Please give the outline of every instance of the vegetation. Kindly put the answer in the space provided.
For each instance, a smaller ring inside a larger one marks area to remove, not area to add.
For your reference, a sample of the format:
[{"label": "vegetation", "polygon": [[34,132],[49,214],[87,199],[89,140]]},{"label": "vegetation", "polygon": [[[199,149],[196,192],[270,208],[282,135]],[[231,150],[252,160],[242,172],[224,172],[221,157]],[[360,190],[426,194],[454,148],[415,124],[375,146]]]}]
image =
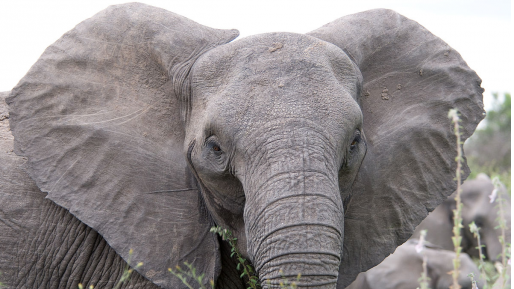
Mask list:
[{"label": "vegetation", "polygon": [[[262,288],[262,287],[251,263],[244,259],[237,248],[237,238],[233,237],[230,230],[216,226],[211,228],[211,232],[220,235],[224,241],[228,242],[231,248],[231,257],[237,261],[237,270],[242,271],[240,277],[247,282],[248,289],[253,289]],[[180,266],[176,266],[176,271],[170,268],[167,270],[177,277],[190,289],[194,289],[193,285],[189,283],[188,278],[193,279],[197,285],[199,289],[207,289],[203,283],[204,274],[198,275],[195,268],[189,263],[185,262],[184,264],[187,268],[187,270],[183,270]],[[280,288],[285,289],[297,289],[297,283],[301,277],[301,274],[298,274],[296,281],[291,282],[284,278],[279,283]],[[210,280],[210,284],[211,288],[215,288],[214,280]],[[279,273],[283,274],[282,271]]]},{"label": "vegetation", "polygon": [[422,230],[420,233],[420,238],[417,245],[416,246],[416,251],[421,254],[422,254],[422,272],[421,276],[418,280],[419,283],[420,281],[420,287],[417,288],[419,289],[429,289],[429,284],[430,278],[428,277],[427,262],[427,257],[425,252],[424,251],[424,247],[425,239],[427,232],[427,230]]},{"label": "vegetation", "polygon": [[130,249],[126,267],[124,270],[120,279],[115,286],[114,289],[118,289],[123,283],[128,282],[129,278],[130,280],[130,275],[132,274],[133,270],[138,268],[142,266],[144,264],[141,262],[137,263],[135,267],[133,268],[130,267],[131,258],[132,258],[133,251],[134,250]]},{"label": "vegetation", "polygon": [[[505,235],[507,228],[504,212],[504,203],[506,199],[502,192],[503,182],[507,184],[507,190],[510,195],[511,183],[510,136],[511,122],[511,94],[505,94],[503,100],[499,99],[498,94],[494,95],[495,102],[493,110],[489,111],[483,128],[478,129],[466,145],[466,150],[468,154],[468,163],[472,171],[470,178],[474,178],[481,172],[493,177],[494,190],[490,196],[491,202],[496,201],[498,210],[497,227],[501,229],[501,235],[497,237],[502,245],[501,262],[494,265],[490,262],[484,262],[484,256],[480,253],[480,259],[475,261],[480,271],[480,276],[486,283],[484,288],[491,288],[494,284],[496,288],[507,288],[509,279],[511,244],[506,242]],[[452,289],[461,288],[458,282],[458,278],[460,265],[459,256],[462,250],[461,243],[462,238],[460,234],[463,227],[461,214],[462,210],[462,205],[460,201],[461,186],[461,164],[463,159],[461,149],[462,145],[459,130],[459,117],[457,111],[450,110],[449,115],[454,125],[454,132],[457,138],[457,155],[456,160],[457,164],[456,175],[457,184],[456,203],[456,208],[453,212],[454,214],[453,241],[456,255],[453,261],[454,268],[451,273],[453,281]],[[478,241],[478,249],[481,253],[480,229],[474,222],[468,227]],[[424,272],[419,280],[422,288],[428,288],[426,277]],[[473,289],[478,288],[473,274],[469,274],[473,285]],[[422,231],[420,242],[422,243],[426,233]],[[423,263],[424,267],[426,262],[424,258]]]},{"label": "vegetation", "polygon": [[510,195],[511,187],[511,93],[505,93],[502,98],[499,94],[494,94],[494,100],[492,109],[488,111],[485,119],[483,125],[469,138],[464,147],[471,172],[470,178],[474,178],[480,173],[484,173],[491,177],[498,177],[502,183],[506,186]]},{"label": "vegetation", "polygon": [[237,242],[237,238],[233,237],[231,231],[222,228],[218,226],[211,228],[211,232],[216,233],[221,236],[223,240],[227,241],[230,245],[231,249],[231,253],[230,258],[235,256],[238,263],[236,269],[243,272],[241,273],[240,278],[248,277],[248,281],[247,281],[249,288],[254,289],[261,288],[258,278],[255,273],[255,271],[253,267],[247,260],[243,258],[236,246]]},{"label": "vegetation", "polygon": [[476,280],[474,279],[474,275],[475,274],[472,273],[468,274],[468,277],[470,277],[472,284],[472,289],[478,289],[478,286]]},{"label": "vegetation", "polygon": [[[190,278],[194,280],[198,287],[196,288],[202,289],[206,289],[206,288],[203,282],[204,275],[203,273],[199,275],[197,274],[196,270],[197,269],[193,267],[193,265],[187,262],[184,262],[184,264],[187,268],[187,270],[183,270],[179,265],[176,266],[176,270],[174,270],[170,268],[167,270],[170,272],[175,276],[179,278],[182,282],[184,284],[190,289],[194,289],[193,285],[189,283],[188,278]],[[210,284],[211,288],[215,288],[214,281],[210,279]]]},{"label": "vegetation", "polygon": [[505,288],[507,286],[508,278],[509,265],[507,259],[511,260],[510,259],[510,245],[512,244],[506,242],[506,234],[507,226],[505,218],[504,209],[504,202],[506,201],[504,197],[501,189],[503,186],[498,177],[494,177],[493,182],[495,188],[492,194],[494,196],[496,191],[497,197],[496,199],[498,211],[498,218],[496,219],[498,226],[494,229],[500,228],[502,234],[499,236],[499,240],[502,246],[502,250],[501,257],[502,263],[497,266],[501,288]]},{"label": "vegetation", "polygon": [[457,143],[456,142],[457,150],[457,156],[455,160],[457,162],[456,175],[457,187],[455,199],[456,201],[456,207],[453,211],[454,219],[454,224],[453,231],[454,235],[452,239],[455,250],[455,257],[453,261],[454,268],[452,274],[453,283],[451,287],[453,289],[460,289],[461,287],[458,282],[460,265],[460,254],[462,250],[461,243],[462,239],[461,232],[462,227],[463,229],[462,221],[461,184],[462,182],[461,177],[462,169],[461,169],[463,158],[462,151],[462,147],[459,122],[460,122],[459,116],[457,110],[451,109],[448,115],[454,125],[454,134],[456,135]]},{"label": "vegetation", "polygon": [[[482,253],[482,248],[486,246],[481,244],[481,239],[480,234],[479,232],[481,228],[477,226],[476,226],[475,222],[472,222],[469,226],[470,232],[473,233],[474,237],[477,238],[477,242],[478,246],[475,248],[478,250],[479,254],[479,261],[477,266],[480,272],[481,277],[488,283],[491,282],[492,279],[486,271],[486,265],[485,260],[484,262],[485,257]],[[473,279],[474,276],[471,274],[472,276],[469,276]]]},{"label": "vegetation", "polygon": [[[468,140],[464,146],[469,166],[471,170],[470,179],[474,179],[480,173],[484,173],[491,177],[495,186],[495,193],[500,193],[496,200],[499,215],[497,220],[498,227],[502,229],[502,234],[498,237],[502,246],[502,260],[501,265],[497,266],[491,262],[487,262],[479,259],[474,260],[481,272],[481,276],[487,283],[486,288],[492,288],[493,284],[501,277],[503,278],[499,282],[506,282],[508,270],[505,269],[510,259],[510,244],[505,242],[505,235],[506,226],[503,209],[503,203],[507,199],[501,194],[502,190],[499,189],[500,184],[504,184],[509,195],[511,194],[511,93],[506,93],[502,96],[497,93],[493,94],[494,100],[492,109],[487,111],[487,115],[483,124]],[[507,288],[508,284],[502,284],[501,288]]]}]

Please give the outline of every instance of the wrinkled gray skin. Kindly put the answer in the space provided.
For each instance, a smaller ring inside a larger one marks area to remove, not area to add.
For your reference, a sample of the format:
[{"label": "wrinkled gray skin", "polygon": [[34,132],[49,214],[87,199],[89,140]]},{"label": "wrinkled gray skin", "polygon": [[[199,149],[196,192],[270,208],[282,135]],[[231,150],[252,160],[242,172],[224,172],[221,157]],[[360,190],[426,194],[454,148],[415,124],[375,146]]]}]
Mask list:
[{"label": "wrinkled gray skin", "polygon": [[[489,198],[494,188],[494,186],[490,178],[484,174],[479,174],[475,180],[467,180],[462,187],[461,199],[463,204],[462,215],[464,227],[462,231],[463,238],[462,243],[463,251],[474,257],[479,258],[478,246],[478,242],[469,229],[469,225],[473,222],[480,228],[481,245],[486,245],[482,252],[485,258],[494,262],[501,261],[501,256],[502,248],[499,239],[501,235],[501,228],[495,228],[499,225],[497,220],[499,210],[497,202],[491,203]],[[418,238],[420,230],[427,230],[427,240],[431,243],[447,250],[455,250],[451,239],[453,235],[453,211],[456,205],[454,194],[431,213],[416,229],[413,238]],[[510,223],[511,213],[510,197],[503,188],[502,193],[504,200],[503,204],[504,216],[508,228],[505,233],[505,240],[510,243],[511,237]]]},{"label": "wrinkled gray skin", "polygon": [[[453,260],[455,256],[455,252],[427,246],[420,254],[416,250],[417,241],[413,240],[409,241],[397,248],[395,252],[378,265],[366,272],[360,273],[357,278],[347,289],[408,289],[417,288],[421,285],[419,279],[423,271],[423,253],[426,257],[427,267],[427,274],[430,279],[428,284],[429,288],[438,289],[448,289],[453,284],[452,276],[447,273],[453,270]],[[463,289],[472,289],[472,284],[468,274],[473,273],[477,282],[478,287],[482,288],[483,284],[483,280],[477,280],[479,274],[479,270],[468,255],[464,253],[460,257],[461,266],[458,280]]]},{"label": "wrinkled gray skin", "polygon": [[[238,239],[237,247],[254,266],[265,287],[277,288],[282,273],[289,279],[302,273],[301,288],[345,288],[358,274],[376,265],[410,237],[416,225],[455,189],[455,140],[447,114],[450,107],[460,110],[463,140],[470,136],[483,116],[481,81],[455,50],[413,21],[389,10],[373,10],[344,17],[307,34],[273,33],[253,36],[232,42],[238,31],[213,29],[159,8],[134,3],[110,7],[80,24],[48,48],[6,99],[15,152],[1,150],[5,173],[1,176],[1,234],[0,269],[9,287],[72,288],[80,281],[86,284],[114,284],[133,248],[132,262],[144,262],[129,287],[186,288],[166,270],[187,261],[221,288],[245,288],[226,243],[208,231],[215,224],[231,230]],[[12,147],[12,139],[6,139],[6,145]]]},{"label": "wrinkled gray skin", "polygon": [[[16,156],[13,151],[13,138],[9,128],[9,115],[4,101],[9,92],[0,92],[0,161],[1,190],[0,199],[1,209],[0,226],[2,234],[0,236],[1,251],[0,256],[0,281],[5,288],[77,288],[80,282],[95,284],[95,288],[112,288],[115,281],[120,279],[127,263],[111,248],[100,234],[83,223],[66,210],[45,197],[46,193],[41,192],[33,181],[22,169],[26,159]],[[159,288],[137,273],[133,275],[129,282],[120,288]]]},{"label": "wrinkled gray skin", "polygon": [[[353,180],[366,152],[366,146],[362,132],[362,115],[355,98],[358,87],[358,79],[352,62],[340,49],[320,42],[310,37],[291,34],[271,34],[264,37],[249,37],[227,45],[200,58],[194,69],[199,72],[193,79],[193,84],[197,84],[197,102],[193,104],[191,118],[195,120],[186,131],[186,151],[190,150],[192,167],[210,194],[205,194],[206,203],[216,223],[224,227],[233,227],[238,238],[249,246],[242,248],[245,255],[251,256],[262,279],[277,282],[276,267],[282,268],[287,277],[294,277],[295,271],[302,272],[304,282],[325,283],[335,282],[338,268],[343,234],[343,205],[338,178],[345,184]],[[244,55],[260,53],[254,44],[257,39],[265,47],[272,47],[274,43],[283,43],[284,47],[273,53],[266,52],[260,57],[251,57],[245,64],[237,51],[244,51]],[[268,93],[257,98],[251,87],[264,79],[272,80],[276,84],[268,89]],[[274,67],[258,75],[251,71],[260,65]],[[249,225],[227,223],[227,213]],[[214,79],[208,67],[225,65]],[[298,67],[305,68],[300,75],[287,74],[288,69]],[[314,85],[307,80],[313,78],[319,79]],[[228,81],[223,88],[214,84]],[[301,93],[315,89],[316,94]],[[295,55],[286,59],[280,54]],[[244,198],[252,206],[244,206]],[[300,54],[307,50],[308,58]],[[280,85],[292,87],[284,90]],[[222,150],[216,151],[218,145]]]}]

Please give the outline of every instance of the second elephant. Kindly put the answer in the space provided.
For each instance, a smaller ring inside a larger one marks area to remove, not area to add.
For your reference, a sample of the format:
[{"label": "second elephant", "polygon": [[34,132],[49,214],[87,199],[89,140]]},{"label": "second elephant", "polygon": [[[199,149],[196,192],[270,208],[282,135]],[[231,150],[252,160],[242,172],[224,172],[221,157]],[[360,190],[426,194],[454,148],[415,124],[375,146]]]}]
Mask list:
[{"label": "second elephant", "polygon": [[[483,174],[479,174],[476,179],[465,181],[462,186],[461,198],[463,206],[462,211],[463,225],[462,234],[463,236],[461,245],[466,253],[473,257],[479,258],[478,245],[477,240],[470,231],[469,226],[473,221],[480,228],[481,244],[486,246],[482,251],[485,258],[494,262],[501,261],[501,257],[502,247],[499,240],[499,236],[501,236],[501,228],[496,228],[498,225],[499,211],[497,202],[492,202],[490,197],[494,189],[493,183],[487,175]],[[456,205],[455,196],[452,195],[432,212],[428,216],[423,222],[419,224],[412,238],[419,238],[419,232],[422,230],[427,230],[427,235],[426,239],[431,243],[447,250],[454,250],[452,239],[453,234],[452,230],[453,226],[453,211]],[[510,243],[511,237],[511,207],[510,196],[504,188],[500,188],[503,199],[503,214],[502,218],[506,221],[507,228],[505,236],[506,242]]]},{"label": "second elephant", "polygon": [[[349,286],[345,289],[412,289],[420,286],[420,278],[423,271],[422,265],[423,261],[423,255],[416,250],[417,240],[410,240],[397,248],[395,252],[384,260],[382,263],[367,271],[359,274],[356,280]],[[452,276],[447,273],[454,269],[452,261],[455,257],[455,253],[452,251],[445,250],[428,245],[424,248],[422,253],[426,256],[427,268],[427,274],[429,278],[429,288],[436,289],[448,289],[452,283]],[[464,253],[460,257],[461,266],[458,280],[463,289],[472,289],[472,284],[471,280],[467,275],[472,272],[477,280],[479,274],[479,270],[468,255]],[[483,285],[483,280],[478,280],[477,284],[481,289]]]}]

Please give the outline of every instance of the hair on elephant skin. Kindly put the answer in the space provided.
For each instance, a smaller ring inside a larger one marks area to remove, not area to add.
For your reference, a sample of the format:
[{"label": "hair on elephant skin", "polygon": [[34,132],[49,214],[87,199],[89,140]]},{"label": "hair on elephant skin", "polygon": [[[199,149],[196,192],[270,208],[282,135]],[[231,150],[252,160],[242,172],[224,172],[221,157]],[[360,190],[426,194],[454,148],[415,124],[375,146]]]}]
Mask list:
[{"label": "hair on elephant skin", "polygon": [[[452,107],[460,112],[463,140],[470,136],[484,116],[481,80],[454,49],[415,22],[390,10],[378,9],[345,16],[307,34],[269,33],[234,40],[239,32],[210,28],[168,11],[137,3],[112,6],[84,21],[49,46],[8,97],[10,131],[15,139],[2,140],[15,152],[2,150],[1,211],[0,261],[6,285],[16,287],[65,288],[79,281],[89,284],[107,280],[113,284],[133,248],[132,261],[144,263],[133,286],[158,286],[162,288],[186,288],[166,270],[187,261],[221,288],[244,288],[226,243],[208,231],[214,224],[233,231],[239,251],[252,263],[265,287],[276,288],[282,277],[294,278],[301,272],[300,288],[345,288],[358,274],[376,265],[410,237],[416,226],[456,188],[455,173],[456,141],[447,113]],[[38,207],[29,211],[22,206]],[[464,166],[465,177],[470,171]]]},{"label": "hair on elephant skin", "polygon": [[[418,288],[420,283],[419,279],[423,271],[423,253],[426,258],[427,270],[427,274],[429,278],[429,288],[438,289],[448,289],[453,284],[452,275],[448,274],[453,268],[453,260],[455,257],[455,252],[433,247],[429,245],[424,248],[422,252],[415,250],[418,243],[416,240],[409,240],[398,248],[380,264],[365,272],[359,274],[357,278],[347,289],[407,289]],[[468,274],[473,273],[476,279],[478,278],[480,274],[478,268],[467,254],[463,253],[460,257],[461,266],[460,266],[458,282],[462,289],[473,289],[472,284]],[[478,280],[476,280],[479,288],[483,287],[483,280]]]},{"label": "hair on elephant skin", "polygon": [[[469,225],[473,222],[480,228],[481,245],[485,245],[482,252],[486,259],[493,261],[501,261],[501,257],[502,247],[498,237],[501,236],[501,229],[497,227],[499,224],[497,220],[499,216],[499,212],[496,201],[491,203],[490,195],[493,193],[494,186],[490,178],[484,174],[479,174],[475,179],[466,181],[462,186],[461,198],[463,206],[462,211],[463,228],[462,233],[463,238],[461,244],[463,251],[473,257],[479,258],[478,242],[469,229]],[[453,235],[453,211],[457,205],[453,194],[433,211],[428,216],[416,229],[413,238],[419,237],[419,231],[427,229],[427,240],[431,243],[447,250],[455,250],[451,239]],[[511,213],[510,195],[503,188],[502,195],[505,201],[503,204],[504,218],[506,222],[507,228],[505,236],[507,243],[510,243],[511,237],[510,223]]]}]

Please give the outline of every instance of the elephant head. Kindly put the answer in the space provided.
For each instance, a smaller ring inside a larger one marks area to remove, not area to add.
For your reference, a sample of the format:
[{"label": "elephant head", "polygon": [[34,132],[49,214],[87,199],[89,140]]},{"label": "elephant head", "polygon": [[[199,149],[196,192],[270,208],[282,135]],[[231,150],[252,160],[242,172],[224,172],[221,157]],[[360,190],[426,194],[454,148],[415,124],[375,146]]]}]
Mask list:
[{"label": "elephant head", "polygon": [[[475,179],[466,181],[462,186],[461,200],[463,205],[462,212],[463,227],[462,232],[463,237],[462,242],[463,251],[475,258],[479,258],[478,243],[476,238],[469,228],[469,226],[473,221],[480,229],[481,245],[486,246],[482,249],[482,253],[486,259],[493,261],[501,261],[502,246],[498,238],[502,235],[500,227],[498,228],[499,209],[497,202],[492,202],[490,197],[494,189],[494,186],[490,178],[484,174],[479,174]],[[453,195],[433,211],[416,229],[413,238],[419,237],[419,232],[425,229],[428,231],[427,240],[433,244],[448,250],[454,250],[453,243],[451,239],[453,235],[452,229],[453,225],[453,211],[457,205]],[[505,236],[505,241],[510,243],[510,222],[511,210],[510,197],[503,187],[501,194],[504,200],[503,205],[503,216],[501,216],[506,222],[507,228]]]},{"label": "elephant head", "polygon": [[482,251],[486,258],[494,262],[501,261],[502,247],[499,238],[502,234],[498,219],[501,218],[505,220],[507,229],[505,233],[505,243],[511,243],[511,207],[510,196],[504,186],[499,188],[503,200],[502,205],[503,215],[500,215],[498,204],[493,196],[494,185],[490,178],[484,174],[479,174],[476,179],[466,181],[462,187],[462,196],[463,210],[462,217],[463,221],[465,238],[469,240],[466,248],[462,249],[470,255],[479,257],[478,246],[478,242],[469,229],[469,225],[473,222],[480,228],[481,242],[485,247]]},{"label": "elephant head", "polygon": [[253,36],[232,42],[238,31],[210,29],[173,13],[140,4],[112,6],[80,24],[49,47],[7,98],[16,153],[27,158],[27,171],[46,196],[102,235],[125,260],[131,247],[134,251],[133,260],[145,262],[137,271],[164,288],[181,288],[181,282],[164,271],[186,260],[220,285],[233,261],[224,252],[222,241],[208,231],[215,224],[231,230],[238,239],[239,250],[253,263],[261,280],[269,280],[272,287],[279,282],[281,268],[286,278],[301,273],[300,287],[343,288],[360,272],[374,266],[410,237],[416,225],[455,189],[455,139],[447,114],[452,107],[460,110],[464,139],[470,136],[483,116],[481,81],[453,49],[418,24],[390,10],[374,10],[344,17],[308,34],[274,33]]}]

